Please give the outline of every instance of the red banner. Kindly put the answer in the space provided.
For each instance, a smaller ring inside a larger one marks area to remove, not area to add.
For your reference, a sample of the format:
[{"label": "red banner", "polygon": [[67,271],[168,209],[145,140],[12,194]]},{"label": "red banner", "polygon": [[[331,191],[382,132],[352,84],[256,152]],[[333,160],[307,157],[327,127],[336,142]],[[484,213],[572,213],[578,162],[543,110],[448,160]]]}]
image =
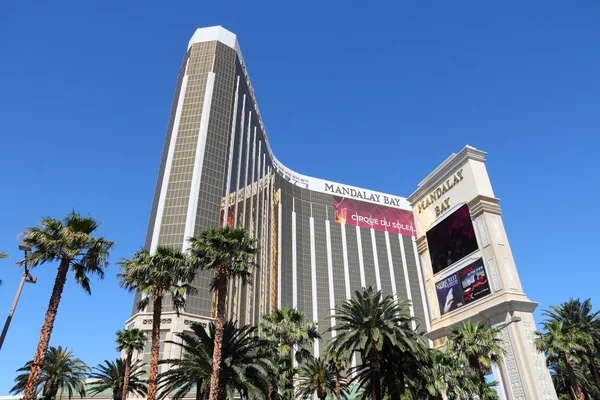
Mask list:
[{"label": "red banner", "polygon": [[352,226],[359,226],[365,228],[372,228],[376,230],[409,236],[416,236],[415,226],[412,211],[399,209],[337,196],[333,196],[335,219],[335,223],[343,223]]}]

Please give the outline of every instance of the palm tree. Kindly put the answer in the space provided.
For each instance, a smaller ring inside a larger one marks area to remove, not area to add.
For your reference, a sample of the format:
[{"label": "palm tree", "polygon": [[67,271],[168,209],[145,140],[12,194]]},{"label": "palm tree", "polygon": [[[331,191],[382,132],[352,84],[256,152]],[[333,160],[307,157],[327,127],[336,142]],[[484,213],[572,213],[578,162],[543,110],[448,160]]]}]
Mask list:
[{"label": "palm tree", "polygon": [[131,291],[137,291],[142,293],[142,297],[138,304],[138,309],[143,310],[152,300],[153,310],[151,342],[151,358],[148,385],[148,400],[155,400],[156,394],[156,381],[158,373],[158,363],[160,339],[160,330],[163,298],[168,293],[174,308],[177,313],[185,307],[185,295],[194,293],[195,289],[191,285],[195,277],[198,265],[179,249],[158,246],[153,254],[146,249],[135,253],[131,259],[125,259],[118,263],[122,268],[119,277],[121,286]]},{"label": "palm tree", "polygon": [[[237,328],[234,322],[229,321],[225,323],[222,347],[222,355],[219,381],[221,385],[218,389],[219,399],[232,398],[236,393],[245,398],[259,399],[264,397],[268,384],[267,371],[271,366],[267,360],[260,356],[260,350],[267,343],[256,335],[256,328],[247,326]],[[160,362],[169,365],[169,369],[159,375],[161,397],[169,396],[174,399],[180,399],[186,396],[192,388],[196,387],[196,400],[208,397],[211,379],[216,330],[216,324],[211,322],[207,330],[204,326],[197,324],[191,325],[192,333],[185,332],[176,334],[182,342],[169,342],[182,349],[182,357],[175,359],[167,359]]]},{"label": "palm tree", "polygon": [[590,335],[586,332],[582,331],[577,325],[567,326],[561,321],[552,319],[542,322],[545,333],[537,332],[536,335],[535,344],[538,350],[546,353],[548,363],[556,362],[561,359],[566,367],[571,389],[574,393],[576,399],[583,400],[585,396],[577,378],[573,364],[580,361],[579,353],[584,352],[592,344]]},{"label": "palm tree", "polygon": [[137,328],[131,328],[129,329],[125,329],[117,332],[117,336],[116,340],[117,346],[117,351],[121,352],[125,350],[126,356],[125,367],[124,372],[121,398],[124,399],[127,397],[129,381],[130,371],[132,364],[133,351],[142,352],[144,349],[146,338],[145,332]]},{"label": "palm tree", "polygon": [[342,372],[346,370],[348,366],[349,361],[351,357],[346,354],[340,354],[328,353],[326,356],[326,361],[329,368],[333,371],[335,379],[336,388],[335,392],[335,396],[336,400],[341,400],[342,394],[342,384],[345,383],[342,377]]},{"label": "palm tree", "polygon": [[22,234],[24,242],[33,249],[20,264],[33,268],[48,262],[58,261],[59,265],[57,274],[34,358],[32,362],[31,370],[22,400],[32,400],[34,395],[40,373],[48,347],[53,327],[69,269],[73,271],[75,280],[87,293],[91,294],[89,275],[96,274],[102,279],[104,275],[103,269],[108,266],[109,253],[113,243],[101,237],[97,238],[91,235],[98,229],[99,225],[92,217],[84,217],[73,211],[62,220],[43,218],[38,226],[30,227]]},{"label": "palm tree", "polygon": [[[86,394],[84,383],[87,376],[90,370],[84,362],[77,358],[73,357],[72,351],[66,348],[50,346],[43,359],[39,374],[34,386],[33,397],[37,397],[40,391],[45,400],[51,400],[57,395],[59,391],[68,393],[68,398],[71,399],[75,391],[82,399]],[[27,389],[31,375],[31,371],[34,363],[32,359],[26,363],[23,367],[16,371],[21,373],[15,379],[16,385],[11,389],[11,393],[16,394],[23,392]]]},{"label": "palm tree", "polygon": [[[332,399],[337,396],[337,388],[335,372],[327,361],[323,359],[311,357],[310,359],[306,360],[298,370],[298,374],[299,380],[296,389],[296,395],[298,398],[311,397],[316,393],[317,398],[326,399],[328,395]],[[346,398],[345,393],[340,390],[340,395]]]},{"label": "palm tree", "polygon": [[[579,351],[579,355],[585,362],[591,374],[598,389],[600,389],[600,373],[596,361],[596,357],[597,351],[600,347],[600,312],[593,312],[593,308],[590,298],[582,302],[578,299],[571,299],[567,302],[563,302],[560,306],[550,306],[550,310],[546,310],[541,314],[554,320],[563,322],[566,326],[577,326],[580,331],[587,332],[590,336],[586,341],[587,345],[584,345],[585,350]],[[593,346],[589,346],[589,339],[593,342]]]},{"label": "palm tree", "polygon": [[425,352],[425,358],[418,370],[415,382],[411,382],[411,387],[415,392],[417,398],[423,398],[438,400],[442,400],[450,387],[459,386],[458,375],[461,371],[455,357],[445,352],[435,349],[427,349]]},{"label": "palm tree", "polygon": [[218,395],[221,360],[223,333],[226,314],[226,303],[230,278],[236,278],[242,283],[249,283],[252,271],[258,265],[252,261],[257,253],[257,239],[248,237],[245,229],[227,227],[223,228],[208,229],[201,232],[199,236],[190,238],[191,253],[198,261],[202,269],[214,271],[215,275],[210,288],[216,293],[217,299],[215,343],[213,358],[213,372],[211,376],[210,394],[209,399],[216,400]]},{"label": "palm tree", "polygon": [[[8,254],[1,252],[0,253],[0,259],[4,259],[9,258]],[[2,284],[2,280],[0,280],[0,285]]]},{"label": "palm tree", "polygon": [[505,351],[502,347],[499,335],[500,329],[493,327],[487,328],[484,322],[474,323],[467,321],[462,324],[451,328],[447,346],[448,350],[457,357],[462,364],[468,367],[480,377],[484,377],[486,372],[492,367],[492,364],[498,364],[502,362]]},{"label": "palm tree", "polygon": [[[550,361],[549,364],[549,368],[554,386],[559,397],[559,398],[564,397],[575,400],[576,398],[571,386],[571,379],[566,365],[562,359]],[[577,383],[579,384],[587,397],[593,399],[600,398],[600,392],[593,382],[593,378],[588,370],[589,369],[577,364],[573,366],[573,367]]]},{"label": "palm tree", "polygon": [[270,314],[263,316],[259,326],[260,335],[272,344],[266,351],[274,366],[270,375],[269,400],[274,399],[277,395],[285,399],[290,399],[294,398],[293,378],[297,371],[294,365],[294,361],[299,362],[309,359],[311,354],[307,347],[312,346],[315,339],[320,338],[316,323],[306,319],[303,313],[295,309],[276,309]]},{"label": "palm tree", "polygon": [[[142,377],[145,372],[143,369],[144,364],[141,360],[137,360],[128,367],[126,361],[118,357],[115,361],[104,360],[104,364],[100,364],[94,368],[95,371],[88,377],[95,380],[89,384],[91,394],[95,395],[107,390],[111,390],[113,400],[122,400],[126,398],[126,394],[130,393],[139,397],[144,397],[147,392],[146,384]],[[128,381],[127,391],[124,398],[124,389],[127,381]]]},{"label": "palm tree", "polygon": [[[329,344],[328,351],[336,354],[352,354],[356,352],[360,353],[365,372],[354,377],[360,381],[360,387],[369,386],[372,400],[381,400],[383,395],[381,383],[382,379],[381,372],[385,344],[391,344],[401,352],[407,352],[415,351],[419,341],[418,336],[412,329],[410,325],[413,320],[409,313],[409,301],[397,302],[393,295],[383,296],[381,291],[377,291],[371,286],[360,291],[356,291],[354,297],[336,307],[336,325],[329,329],[336,331],[336,335]],[[403,380],[403,376],[398,376],[399,380]],[[401,394],[405,387],[400,387]]]}]

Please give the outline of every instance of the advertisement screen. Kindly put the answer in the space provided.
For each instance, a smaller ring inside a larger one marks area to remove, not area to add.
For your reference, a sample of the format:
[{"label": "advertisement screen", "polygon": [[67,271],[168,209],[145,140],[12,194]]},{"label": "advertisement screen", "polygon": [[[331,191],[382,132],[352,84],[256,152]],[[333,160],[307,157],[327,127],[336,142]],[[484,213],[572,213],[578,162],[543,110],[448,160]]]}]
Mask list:
[{"label": "advertisement screen", "polygon": [[409,236],[416,236],[414,221],[412,211],[398,209],[382,205],[375,204],[337,196],[333,196],[335,219],[336,223],[344,224],[366,228],[372,228],[376,230]]},{"label": "advertisement screen", "polygon": [[463,298],[466,305],[481,298],[491,293],[491,292],[488,280],[484,267],[482,258],[460,270],[458,273],[463,291]]},{"label": "advertisement screen", "polygon": [[426,233],[433,271],[434,275],[478,249],[475,233],[470,215],[469,209],[467,205],[463,205],[445,219],[431,229]]},{"label": "advertisement screen", "polygon": [[464,306],[471,303],[491,293],[483,262],[481,258],[440,281],[435,283],[440,312],[440,316]]},{"label": "advertisement screen", "polygon": [[462,289],[460,285],[460,281],[457,274],[454,274],[435,284],[440,310],[440,315],[443,315],[456,309],[463,306],[464,303],[462,295]]}]

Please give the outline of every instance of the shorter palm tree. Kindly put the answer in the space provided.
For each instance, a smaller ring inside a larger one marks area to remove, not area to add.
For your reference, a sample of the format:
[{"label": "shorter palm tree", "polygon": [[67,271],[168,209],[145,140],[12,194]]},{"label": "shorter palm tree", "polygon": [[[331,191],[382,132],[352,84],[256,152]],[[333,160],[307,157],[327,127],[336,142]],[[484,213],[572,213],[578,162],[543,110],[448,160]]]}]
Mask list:
[{"label": "shorter palm tree", "polygon": [[478,375],[483,377],[493,364],[499,364],[503,359],[505,351],[501,345],[501,340],[499,337],[500,330],[494,327],[486,328],[486,324],[482,322],[478,323],[474,323],[470,321],[466,321],[462,325],[454,326],[451,329],[447,347],[451,354],[457,357],[458,361],[469,368]]},{"label": "shorter palm tree", "polygon": [[[393,347],[400,353],[416,351],[419,344],[418,334],[411,328],[412,317],[409,312],[409,302],[405,301],[399,303],[392,295],[384,296],[381,291],[376,290],[371,286],[360,291],[356,291],[354,297],[337,306],[335,311],[336,325],[329,329],[336,331],[336,336],[329,342],[328,351],[335,354],[352,354],[358,351],[364,363],[354,380],[359,380],[359,387],[366,388],[373,400],[379,400],[383,399],[382,382],[382,362],[384,361],[385,349]],[[401,395],[404,388],[403,382],[403,370],[398,370],[399,376],[395,377],[401,382],[398,386]]]},{"label": "shorter palm tree", "polygon": [[586,332],[581,330],[578,325],[566,325],[562,322],[553,319],[542,322],[545,333],[537,332],[535,342],[537,349],[546,353],[548,364],[562,360],[566,368],[570,388],[573,392],[578,400],[584,400],[584,394],[576,374],[574,365],[581,362],[579,354],[586,351],[587,348],[593,344],[590,335]]},{"label": "shorter palm tree", "polygon": [[123,378],[122,393],[121,397],[125,399],[129,390],[128,386],[129,382],[130,370],[132,366],[132,359],[134,351],[142,352],[145,346],[146,336],[144,332],[137,328],[131,328],[129,329],[125,329],[117,332],[117,336],[116,340],[117,346],[117,351],[126,353],[124,374]]},{"label": "shorter palm tree", "polygon": [[[229,321],[224,324],[222,353],[218,391],[219,399],[230,398],[237,394],[245,398],[259,399],[263,397],[268,385],[267,372],[272,366],[261,354],[266,342],[257,336],[255,327],[244,326],[237,328],[234,322]],[[186,396],[192,389],[196,388],[196,400],[207,398],[210,389],[211,375],[214,369],[212,365],[216,331],[215,323],[211,322],[207,330],[202,324],[195,324],[191,326],[192,332],[177,333],[182,342],[175,341],[170,343],[181,348],[182,354],[180,358],[163,360],[159,363],[169,365],[169,369],[159,375],[160,398],[168,396],[174,399],[180,399]]]},{"label": "shorter palm tree", "polygon": [[265,348],[265,356],[269,358],[274,366],[269,375],[270,381],[268,395],[269,400],[277,398],[290,399],[294,398],[294,378],[297,372],[294,362],[299,363],[310,359],[311,355],[309,348],[313,344],[314,340],[320,338],[316,323],[305,318],[303,313],[295,309],[275,309],[271,314],[263,315],[260,325],[260,335],[271,344]]},{"label": "shorter palm tree", "polygon": [[[88,377],[95,380],[89,384],[89,390],[92,395],[96,395],[107,390],[111,390],[113,400],[123,400],[123,389],[125,382],[127,366],[125,360],[118,358],[114,361],[105,360],[104,364],[100,364],[92,369],[95,371]],[[137,360],[130,365],[129,374],[129,382],[127,394],[132,394],[138,397],[144,397],[147,392],[146,381],[142,378],[145,372],[143,368],[144,364],[141,360]]]},{"label": "shorter palm tree", "polygon": [[[90,369],[84,362],[77,358],[73,357],[72,351],[66,348],[50,346],[43,360],[43,362],[34,392],[36,397],[41,393],[45,400],[51,400],[56,397],[59,391],[67,393],[70,400],[76,392],[82,399],[86,394],[84,383]],[[16,371],[21,373],[15,379],[16,384],[10,391],[14,394],[22,393],[26,389],[33,362],[32,360],[26,363],[23,367]]]},{"label": "shorter palm tree", "polygon": [[[329,396],[332,400],[336,395],[336,379],[334,371],[324,359],[318,358],[311,358],[302,364],[298,370],[298,383],[296,387],[296,394],[297,398],[312,397],[315,393],[318,399],[325,399]],[[343,390],[341,395],[345,397]]]}]

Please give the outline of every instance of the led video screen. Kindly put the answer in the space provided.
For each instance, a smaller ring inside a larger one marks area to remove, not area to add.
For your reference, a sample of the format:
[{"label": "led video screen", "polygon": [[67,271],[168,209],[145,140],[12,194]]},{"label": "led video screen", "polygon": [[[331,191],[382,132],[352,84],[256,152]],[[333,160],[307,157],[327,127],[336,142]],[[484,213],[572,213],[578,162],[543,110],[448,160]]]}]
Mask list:
[{"label": "led video screen", "polygon": [[470,215],[469,209],[467,205],[463,205],[450,215],[427,232],[426,236],[434,275],[438,273],[478,249],[475,233]]}]

